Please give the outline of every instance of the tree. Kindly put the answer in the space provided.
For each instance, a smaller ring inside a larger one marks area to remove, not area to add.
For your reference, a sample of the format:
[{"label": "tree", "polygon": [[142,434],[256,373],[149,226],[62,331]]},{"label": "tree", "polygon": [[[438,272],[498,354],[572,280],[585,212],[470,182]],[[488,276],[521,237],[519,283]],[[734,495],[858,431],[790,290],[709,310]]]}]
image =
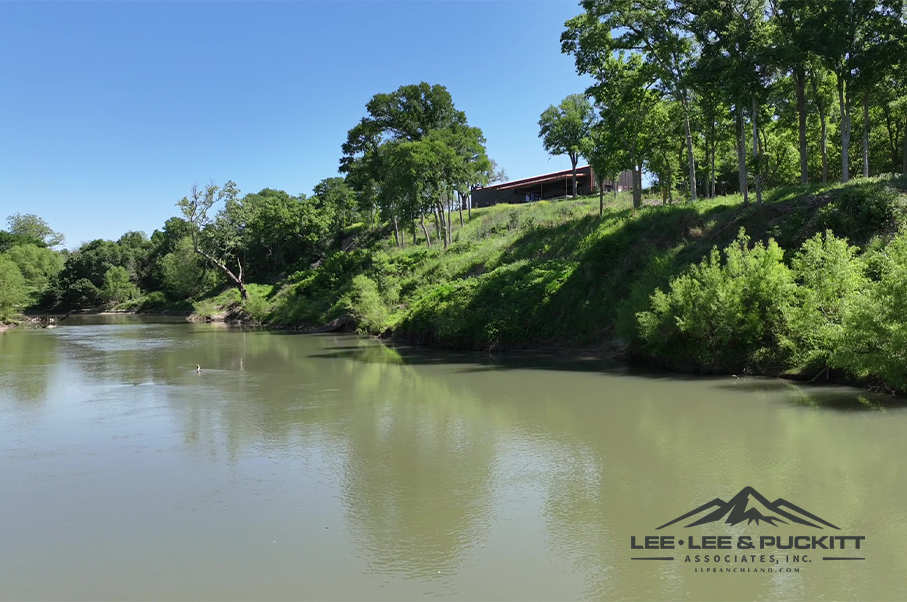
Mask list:
[{"label": "tree", "polygon": [[688,73],[694,59],[692,41],[686,29],[685,15],[675,2],[639,2],[635,0],[582,0],[581,5],[586,13],[566,22],[567,30],[561,35],[562,51],[576,54],[577,69],[581,73],[589,73],[606,58],[621,50],[640,54],[647,67],[653,71],[656,86],[666,94],[674,98],[682,107],[691,199],[697,199],[696,173],[693,140],[690,121],[692,110],[691,95],[688,82]]},{"label": "tree", "polygon": [[[868,111],[869,93],[893,51],[897,55],[901,17],[897,2],[869,0],[819,0],[810,3],[810,13],[804,26],[810,31],[805,44],[835,76],[840,117],[842,181],[847,182],[850,177],[850,164],[849,157],[852,132],[852,111],[855,103],[862,94],[864,105],[864,122]],[[864,157],[864,173],[868,174],[868,152]]]},{"label": "tree", "polygon": [[16,313],[16,309],[27,302],[28,296],[25,280],[14,262],[3,254],[0,254],[0,320],[6,320],[10,318],[13,313]]},{"label": "tree", "polygon": [[40,296],[63,269],[65,260],[63,254],[34,244],[15,245],[0,255],[9,259],[16,265],[24,280],[25,287],[35,301]]},{"label": "tree", "polygon": [[317,205],[321,210],[326,211],[330,214],[334,230],[338,232],[354,222],[357,210],[357,200],[355,191],[349,186],[345,178],[339,177],[322,179],[314,188],[313,193],[317,200]]},{"label": "tree", "polygon": [[159,264],[163,289],[167,296],[174,300],[190,299],[212,288],[222,281],[217,277],[218,272],[207,269],[207,261],[195,252],[191,237],[187,236],[175,244],[174,248],[160,259]]},{"label": "tree", "polygon": [[378,207],[392,222],[398,245],[403,244],[399,226],[399,219],[424,220],[424,215],[412,211],[424,211],[426,207],[415,199],[428,187],[419,184],[416,188],[400,188],[406,184],[417,186],[410,173],[395,173],[395,165],[402,169],[412,167],[408,153],[414,149],[400,148],[402,144],[422,141],[431,131],[466,125],[466,114],[456,109],[445,86],[423,83],[403,86],[393,92],[376,94],[366,105],[367,115],[348,132],[347,141],[343,144],[340,171],[347,175],[348,180],[361,197],[374,200]]},{"label": "tree", "polygon": [[56,232],[50,228],[46,221],[34,214],[20,214],[18,213],[7,217],[8,232],[13,235],[29,239],[39,246],[51,247],[63,244],[64,240],[64,236],[60,233]]},{"label": "tree", "polygon": [[[223,273],[238,288],[243,303],[249,298],[243,278],[243,266],[239,254],[239,244],[241,232],[238,226],[236,212],[224,211],[219,212],[216,217],[210,217],[209,212],[215,204],[223,202],[228,207],[236,202],[239,192],[234,182],[228,181],[222,188],[212,183],[201,189],[194,183],[190,189],[190,194],[177,203],[181,210],[185,219],[191,227],[190,234],[195,251]],[[237,264],[235,270],[229,266],[227,262]]]},{"label": "tree", "polygon": [[139,293],[138,289],[135,284],[131,281],[129,272],[126,268],[119,266],[113,266],[105,273],[103,286],[100,292],[107,303],[120,303],[137,297]]},{"label": "tree", "polygon": [[610,128],[602,121],[598,121],[593,126],[582,150],[582,154],[588,161],[596,177],[599,194],[599,216],[603,216],[604,200],[604,180],[610,177],[615,184],[614,190],[615,194],[617,190],[616,184],[620,173],[627,163],[626,152],[619,134],[619,130]]},{"label": "tree", "polygon": [[366,106],[368,115],[349,131],[341,162],[341,172],[347,174],[347,180],[360,196],[374,202],[379,210],[391,221],[398,246],[404,245],[399,222],[403,219],[410,220],[415,241],[415,219],[419,220],[429,246],[431,241],[423,221],[426,212],[435,213],[438,232],[443,233],[445,246],[452,240],[449,213],[453,203],[453,195],[461,180],[475,180],[485,159],[484,140],[480,130],[469,127],[464,113],[456,109],[445,87],[423,82],[417,85],[403,86],[389,94],[376,94]]},{"label": "tree", "polygon": [[538,123],[545,150],[552,155],[567,155],[571,161],[572,169],[572,197],[577,198],[577,182],[576,169],[581,150],[585,145],[590,132],[594,115],[591,104],[582,94],[574,94],[565,98],[557,107],[551,105],[542,113]]},{"label": "tree", "polygon": [[585,91],[594,101],[599,113],[602,126],[606,129],[611,150],[622,149],[609,162],[614,161],[622,169],[633,168],[633,201],[635,209],[642,206],[642,167],[646,158],[645,143],[648,111],[658,101],[659,95],[655,89],[655,73],[649,64],[645,63],[641,54],[633,52],[612,51],[611,33],[607,26],[588,14],[583,14],[567,22],[567,30],[562,36],[562,51],[574,55],[578,72],[590,75],[594,78],[594,84]]}]

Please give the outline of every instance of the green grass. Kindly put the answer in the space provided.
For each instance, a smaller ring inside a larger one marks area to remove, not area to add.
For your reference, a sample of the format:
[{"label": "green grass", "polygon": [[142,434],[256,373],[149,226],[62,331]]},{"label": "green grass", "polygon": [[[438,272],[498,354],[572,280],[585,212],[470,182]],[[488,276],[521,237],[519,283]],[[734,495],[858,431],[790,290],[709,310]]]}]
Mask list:
[{"label": "green grass", "polygon": [[257,284],[251,283],[245,285],[249,298],[243,303],[240,296],[239,290],[234,287],[225,288],[217,294],[192,303],[192,317],[198,321],[226,319],[232,321],[251,323],[263,323],[271,311],[271,303],[270,299],[274,291],[274,286],[269,284]]}]

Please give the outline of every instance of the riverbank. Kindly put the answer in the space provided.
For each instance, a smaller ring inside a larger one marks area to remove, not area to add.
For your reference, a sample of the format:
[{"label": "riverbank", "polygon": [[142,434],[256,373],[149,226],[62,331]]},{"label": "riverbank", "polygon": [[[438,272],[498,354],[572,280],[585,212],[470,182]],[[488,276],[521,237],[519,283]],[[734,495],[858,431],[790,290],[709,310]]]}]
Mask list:
[{"label": "riverbank", "polygon": [[[593,352],[680,372],[722,374],[752,374],[861,383],[868,386],[905,390],[877,374],[873,365],[859,372],[831,365],[826,341],[806,341],[812,331],[843,329],[841,322],[816,324],[796,320],[793,310],[805,304],[803,295],[815,293],[790,267],[806,241],[828,230],[852,243],[857,260],[875,253],[871,261],[858,267],[868,285],[879,281],[879,257],[902,228],[907,185],[904,178],[877,178],[841,185],[782,188],[766,192],[764,206],[743,206],[739,195],[664,206],[651,201],[635,211],[627,193],[608,198],[603,216],[598,216],[598,198],[497,206],[473,211],[461,228],[457,214],[452,215],[454,230],[450,247],[427,246],[421,234],[398,249],[392,236],[374,237],[350,251],[335,252],[311,268],[292,274],[277,285],[249,285],[249,300],[242,305],[234,288],[195,303],[194,316],[301,331],[349,329],[403,343],[447,349],[500,351],[569,349]],[[742,228],[750,239],[740,260],[753,273],[729,273],[724,255],[698,287],[710,294],[699,299],[692,317],[670,307],[650,320],[648,334],[642,329],[641,315],[656,312],[654,292],[666,291],[716,249],[732,248]],[[700,330],[718,330],[705,342],[693,332],[672,332],[672,322],[697,318]],[[762,290],[760,282],[774,282],[776,266],[784,286],[765,295],[750,295],[743,289]],[[755,258],[749,250],[771,240],[779,250]],[[840,291],[834,303],[859,296],[855,290]],[[766,318],[774,313],[784,313],[777,323]],[[815,261],[829,262],[826,248]],[[825,282],[836,291],[841,283]]]},{"label": "riverbank", "polygon": [[247,283],[248,299],[242,303],[235,287],[192,301],[167,301],[161,292],[152,292],[120,308],[140,314],[160,312],[152,299],[192,321],[220,321],[302,332],[354,331],[402,343],[456,350],[569,350],[599,354],[678,372],[716,374],[753,374],[854,383],[894,391],[907,391],[907,371],[885,357],[897,351],[905,313],[898,309],[906,289],[907,239],[902,243],[907,202],[907,180],[903,177],[860,179],[844,185],[779,188],[766,192],[764,205],[744,205],[737,195],[664,206],[651,199],[635,210],[629,194],[608,195],[603,215],[598,214],[598,198],[495,206],[452,217],[452,244],[428,246],[423,233],[407,234],[404,248],[382,227],[360,228],[357,239],[275,284]]}]

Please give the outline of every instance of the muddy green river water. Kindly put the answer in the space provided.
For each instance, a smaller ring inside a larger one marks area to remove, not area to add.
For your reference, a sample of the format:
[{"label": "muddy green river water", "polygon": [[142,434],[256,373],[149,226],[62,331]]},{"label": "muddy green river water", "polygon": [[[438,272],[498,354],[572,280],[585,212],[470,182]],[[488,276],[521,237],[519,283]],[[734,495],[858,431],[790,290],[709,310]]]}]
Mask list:
[{"label": "muddy green river water", "polygon": [[[348,335],[298,335],[125,317],[68,318],[53,330],[15,329],[0,336],[0,599],[332,599],[907,600],[907,412],[892,400],[849,389],[749,378],[688,378],[631,371],[596,359],[528,354],[457,354],[388,346]],[[713,505],[667,527],[657,528],[712,501]],[[731,549],[704,549],[721,537]],[[710,514],[710,522],[686,526]]]}]

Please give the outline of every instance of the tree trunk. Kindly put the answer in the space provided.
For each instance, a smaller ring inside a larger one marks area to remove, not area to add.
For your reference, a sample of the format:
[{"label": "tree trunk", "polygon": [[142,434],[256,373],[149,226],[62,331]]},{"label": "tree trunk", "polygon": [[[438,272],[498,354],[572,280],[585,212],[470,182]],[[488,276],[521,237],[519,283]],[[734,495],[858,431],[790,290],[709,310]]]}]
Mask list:
[{"label": "tree trunk", "polygon": [[863,178],[869,178],[869,96],[868,92],[864,92],[863,113],[863,134],[862,138],[863,148]]},{"label": "tree trunk", "polygon": [[411,220],[411,225],[412,243],[414,247],[416,246],[417,242],[417,234],[415,218]]},{"label": "tree trunk", "polygon": [[820,117],[821,127],[821,138],[820,143],[822,163],[822,184],[827,183],[828,175],[827,137],[827,118],[824,101],[819,96],[815,78],[814,76],[811,80],[811,85]]},{"label": "tree trunk", "polygon": [[448,237],[449,231],[445,212],[445,208],[439,204],[436,208],[437,214],[440,218],[440,231],[439,236],[442,240],[445,250],[448,246]]},{"label": "tree trunk", "polygon": [[459,201],[459,218],[461,229],[464,227],[463,209],[466,201],[466,197],[458,192],[457,193]]},{"label": "tree trunk", "polygon": [[742,108],[738,102],[735,108],[738,133],[737,134],[738,139],[737,144],[738,167],[740,186],[744,206],[748,205],[748,186],[747,169],[745,157],[745,131],[743,113]]},{"label": "tree trunk", "polygon": [[439,215],[437,204],[432,206],[432,210],[435,220],[434,218],[437,239],[440,239],[442,234],[441,225],[441,218]]},{"label": "tree trunk", "polygon": [[637,183],[636,171],[637,161],[636,162],[637,144],[635,137],[631,143],[631,158],[633,162],[633,170],[632,174],[633,188],[632,199],[633,197],[633,206],[635,210],[641,207],[641,188]]},{"label": "tree trunk", "polygon": [[603,193],[603,187],[604,179],[598,181],[599,195],[600,202],[599,211],[599,217],[603,217],[603,208],[604,204]]},{"label": "tree trunk", "polygon": [[395,239],[396,245],[402,249],[402,243],[398,225],[398,221],[396,215],[392,215],[392,221]]},{"label": "tree trunk", "polygon": [[903,146],[902,155],[902,173],[907,175],[907,119],[905,119],[905,125]]},{"label": "tree trunk", "polygon": [[828,180],[828,164],[827,141],[827,119],[824,110],[820,113],[821,123],[821,144],[822,166],[822,183],[825,184]]},{"label": "tree trunk", "polygon": [[420,216],[420,225],[424,235],[426,239],[426,244],[427,248],[431,248],[431,243],[429,233],[424,221],[424,211]]},{"label": "tree trunk", "polygon": [[805,71],[801,68],[797,68],[794,73],[796,88],[796,97],[798,117],[799,139],[800,171],[800,180],[802,185],[808,184],[808,157],[807,134],[807,119],[805,93]]},{"label": "tree trunk", "polygon": [[688,103],[685,98],[683,103],[684,113],[684,125],[688,158],[690,192],[692,201],[697,200],[695,161],[693,149],[693,145],[690,126]]},{"label": "tree trunk", "polygon": [[199,248],[196,241],[195,246],[195,251],[219,269],[232,281],[239,291],[243,302],[248,301],[248,293],[244,285],[243,278],[243,269],[240,261],[237,257],[238,269],[238,274],[234,274],[225,264]]},{"label": "tree trunk", "polygon": [[710,188],[711,194],[710,198],[715,198],[716,194],[715,157],[717,148],[716,141],[713,136],[712,148],[711,161],[711,177]]},{"label": "tree trunk", "polygon": [[754,184],[755,188],[757,205],[762,206],[761,175],[761,165],[758,116],[758,107],[755,95],[751,95],[752,105],[752,118],[753,140],[754,174]]},{"label": "tree trunk", "polygon": [[843,75],[838,74],[838,92],[841,115],[842,161],[842,182],[848,182],[850,178],[849,175],[849,149],[851,133],[851,126],[849,108],[845,95]]},{"label": "tree trunk", "polygon": [[471,204],[472,206],[471,190],[469,194],[467,200],[466,198],[467,206],[467,213],[468,218],[471,222]]},{"label": "tree trunk", "polygon": [[572,198],[575,199],[577,198],[577,180],[576,167],[578,160],[578,156],[574,154],[571,154],[570,157],[572,165]]}]

